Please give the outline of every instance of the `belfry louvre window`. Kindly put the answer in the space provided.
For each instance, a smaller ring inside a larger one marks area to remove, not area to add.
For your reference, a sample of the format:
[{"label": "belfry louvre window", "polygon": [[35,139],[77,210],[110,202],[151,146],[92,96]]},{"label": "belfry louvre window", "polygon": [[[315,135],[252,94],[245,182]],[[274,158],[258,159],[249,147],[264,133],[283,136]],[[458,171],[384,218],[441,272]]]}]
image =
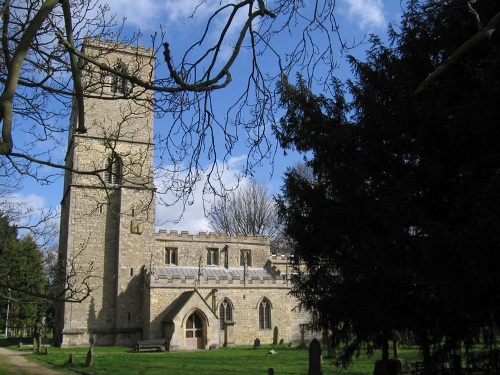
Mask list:
[{"label": "belfry louvre window", "polygon": [[266,298],[265,298],[260,302],[259,307],[259,329],[271,329],[271,305],[268,299]]},{"label": "belfry louvre window", "polygon": [[[111,87],[111,92],[114,94],[127,94],[128,92],[128,87],[127,80],[118,75],[114,75],[112,76]],[[115,70],[121,73],[127,74],[127,70],[125,66],[122,62],[120,62],[115,66]]]},{"label": "belfry louvre window", "polygon": [[225,323],[229,321],[232,321],[232,307],[230,302],[226,297],[222,302],[219,307],[220,330],[224,330]]},{"label": "belfry louvre window", "polygon": [[177,248],[172,248],[166,247],[165,250],[165,264],[168,265],[176,265],[177,263]]},{"label": "belfry louvre window", "polygon": [[122,184],[122,162],[120,157],[115,156],[113,157],[109,157],[106,162],[105,172],[104,175],[104,179],[106,183],[118,184]]},{"label": "belfry louvre window", "polygon": [[218,249],[214,248],[210,248],[208,249],[207,250],[207,260],[206,265],[218,265]]}]

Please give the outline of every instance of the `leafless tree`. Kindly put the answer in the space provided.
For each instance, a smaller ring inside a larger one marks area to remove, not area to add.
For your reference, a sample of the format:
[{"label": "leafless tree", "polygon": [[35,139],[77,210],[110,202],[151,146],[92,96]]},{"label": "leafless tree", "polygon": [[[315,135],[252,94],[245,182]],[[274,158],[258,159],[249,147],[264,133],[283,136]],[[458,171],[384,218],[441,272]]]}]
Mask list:
[{"label": "leafless tree", "polygon": [[[84,98],[90,95],[82,85],[78,61],[84,61],[102,71],[122,77],[133,86],[156,92],[152,103],[157,117],[169,116],[167,128],[159,129],[155,140],[156,154],[161,162],[155,177],[164,179],[158,190],[160,203],[173,204],[175,200],[191,201],[194,186],[206,175],[204,192],[220,192],[225,189],[220,176],[224,170],[217,161],[226,161],[239,142],[245,142],[249,157],[241,175],[250,173],[267,158],[271,160],[277,150],[270,125],[275,123],[278,104],[275,93],[276,81],[298,73],[309,83],[328,89],[336,66],[334,50],[345,51],[361,42],[342,38],[335,15],[335,0],[318,1],[286,0],[244,0],[224,1],[208,18],[198,37],[183,50],[173,50],[161,29],[147,41],[155,53],[155,74],[145,79],[137,77],[134,71],[124,72],[80,52],[84,36],[135,45],[144,39],[140,33],[127,37],[122,33],[124,25],[114,18],[108,7],[95,0],[28,0],[17,2],[6,0],[0,3],[2,24],[0,58],[0,120],[2,124],[0,151],[3,167],[11,174],[28,175],[44,183],[50,183],[67,167],[63,160],[68,128],[67,121],[72,104],[77,103],[79,118],[77,131],[86,132]],[[488,37],[498,28],[499,14],[489,20],[480,20],[470,3],[468,11],[478,19],[478,33],[472,36],[423,83],[423,88],[462,54],[471,50],[472,46]],[[238,89],[232,96],[233,100],[221,97],[217,92],[230,85]],[[217,113],[213,102],[226,102],[225,114]],[[429,1],[429,8],[446,6],[446,1]],[[134,91],[128,91],[112,99],[131,98]],[[193,14],[211,1],[201,0]],[[160,195],[169,192],[173,202]],[[85,170],[78,173],[101,173],[95,170]]]},{"label": "leafless tree", "polygon": [[259,234],[274,237],[279,231],[279,225],[273,197],[268,194],[267,185],[251,180],[246,184],[239,185],[239,188],[231,192],[225,197],[218,198],[208,216],[209,222],[212,229],[218,233],[225,233],[231,235],[242,234],[250,236]]},{"label": "leafless tree", "polygon": [[[150,103],[158,117],[169,116],[170,122],[167,129],[159,129],[155,139],[156,155],[162,160],[155,177],[164,179],[158,190],[161,203],[173,204],[160,195],[167,192],[176,200],[190,201],[195,183],[200,181],[202,174],[209,176],[203,190],[207,192],[220,192],[225,190],[220,178],[223,169],[218,162],[227,160],[238,142],[245,142],[248,148],[248,162],[241,172],[244,176],[265,158],[272,158],[276,150],[269,125],[275,121],[275,82],[285,75],[300,73],[319,84],[327,84],[333,73],[335,64],[333,53],[334,40],[338,41],[340,48],[347,47],[338,36],[334,12],[335,0],[308,2],[293,0],[278,0],[266,3],[261,0],[225,1],[208,19],[198,38],[184,51],[172,50],[162,31],[152,36],[148,45],[155,51],[155,74],[145,79],[137,76],[133,70],[124,72],[80,51],[85,38],[99,38],[110,42],[137,45],[143,36],[139,34],[127,37],[122,32],[124,27],[111,14],[109,8],[96,1],[44,0],[27,0],[19,3],[8,0],[1,3],[2,24],[0,65],[2,138],[0,142],[0,154],[6,169],[21,176],[30,176],[43,183],[51,183],[63,170],[71,167],[65,165],[63,158],[68,129],[69,108],[76,102],[79,117],[77,132],[86,132],[84,98],[100,96],[82,83],[80,73],[81,63],[93,65],[97,70],[122,77],[133,87],[154,91],[155,97]],[[216,113],[213,102],[220,99],[216,92],[234,82],[236,65],[238,69],[239,92],[227,104],[225,115]],[[134,89],[116,96],[112,99],[134,98]],[[289,43],[289,34],[299,35],[296,44]],[[263,70],[264,60],[274,67],[273,71]],[[95,169],[74,172],[86,174],[103,172]],[[202,0],[193,13],[209,1]],[[220,30],[216,39],[212,38],[213,30]],[[225,143],[216,145],[216,139],[223,139]]]},{"label": "leafless tree", "polygon": [[[464,55],[468,53],[477,45],[481,42],[491,37],[500,26],[500,12],[496,13],[490,20],[482,20],[480,16],[469,1],[464,2],[464,8],[475,18],[477,25],[477,32],[464,41],[451,55],[447,57],[437,66],[435,70],[429,73],[429,74],[415,90],[412,94],[416,95],[424,91],[426,87],[436,80],[440,76],[448,70],[451,65],[455,63]],[[445,6],[445,1],[436,1],[434,2],[429,2],[426,8],[430,11],[434,11]]]}]

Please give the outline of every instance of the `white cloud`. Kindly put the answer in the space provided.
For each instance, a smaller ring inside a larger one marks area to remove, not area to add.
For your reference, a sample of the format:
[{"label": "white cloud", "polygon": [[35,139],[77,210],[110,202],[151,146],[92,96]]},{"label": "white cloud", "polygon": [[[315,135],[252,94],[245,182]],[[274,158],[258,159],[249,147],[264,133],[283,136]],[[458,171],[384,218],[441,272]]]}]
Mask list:
[{"label": "white cloud", "polygon": [[345,13],[350,22],[358,26],[362,31],[372,31],[373,29],[384,28],[387,24],[387,20],[384,13],[384,6],[381,0],[343,0],[340,4],[339,12]]},{"label": "white cloud", "polygon": [[[187,204],[184,205],[182,201],[170,205],[174,199],[173,195],[167,194],[158,194],[157,199],[159,202],[156,206],[156,221],[157,229],[184,231],[188,231],[192,234],[196,234],[201,231],[209,232],[210,228],[209,223],[205,216],[205,212],[209,211],[214,199],[213,194],[204,192],[203,188],[206,181],[206,176],[203,176],[197,184]],[[230,158],[225,164],[225,168],[220,179],[220,183],[224,185],[227,190],[237,186],[238,180],[242,167],[246,161],[247,154]],[[159,177],[155,182],[159,192],[161,192],[163,184]],[[177,224],[175,221],[182,216],[181,220]],[[244,184],[244,178],[240,183]],[[220,167],[223,163],[218,163]]]},{"label": "white cloud", "polygon": [[[186,20],[193,15],[193,19],[203,19],[221,4],[218,1],[212,0],[204,2],[200,4],[201,0],[166,0],[162,1],[154,0],[143,0],[139,1],[133,0],[107,0],[106,3],[110,5],[111,14],[116,14],[118,19],[126,18],[126,26],[138,28],[145,31],[157,30],[160,24],[165,28],[172,28],[186,27]],[[192,27],[192,19],[189,26]]]}]

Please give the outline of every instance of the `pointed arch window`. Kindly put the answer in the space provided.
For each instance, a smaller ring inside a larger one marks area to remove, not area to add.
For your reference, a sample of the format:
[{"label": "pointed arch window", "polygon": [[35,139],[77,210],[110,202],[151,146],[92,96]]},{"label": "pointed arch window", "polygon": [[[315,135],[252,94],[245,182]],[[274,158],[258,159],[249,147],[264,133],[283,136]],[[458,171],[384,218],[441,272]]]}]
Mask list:
[{"label": "pointed arch window", "polygon": [[[127,80],[118,75],[114,75],[112,76],[111,87],[111,92],[114,94],[127,94],[128,92],[128,85]],[[126,74],[127,74],[127,70],[125,65],[121,62],[117,63],[117,64],[114,69],[119,72]]]},{"label": "pointed arch window", "polygon": [[104,179],[106,183],[115,184],[121,184],[122,182],[123,165],[120,157],[116,156],[112,157],[108,157],[105,168]]},{"label": "pointed arch window", "polygon": [[220,329],[224,331],[225,324],[226,322],[231,321],[232,321],[232,305],[230,301],[226,298],[220,303],[219,308],[219,313]]},{"label": "pointed arch window", "polygon": [[271,329],[271,306],[270,301],[266,298],[264,298],[259,304],[258,310],[259,318],[259,329]]}]

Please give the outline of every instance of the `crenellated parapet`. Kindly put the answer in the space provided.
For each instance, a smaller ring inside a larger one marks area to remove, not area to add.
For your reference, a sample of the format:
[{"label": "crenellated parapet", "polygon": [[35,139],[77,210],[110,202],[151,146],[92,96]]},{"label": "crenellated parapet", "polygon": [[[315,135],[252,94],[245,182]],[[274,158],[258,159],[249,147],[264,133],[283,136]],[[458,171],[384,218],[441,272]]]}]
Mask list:
[{"label": "crenellated parapet", "polygon": [[155,267],[150,274],[145,274],[147,283],[150,288],[171,287],[221,288],[221,287],[234,288],[279,288],[288,287],[288,279],[282,275],[277,276],[268,269],[261,269],[253,268],[244,273],[243,269],[204,268],[200,269],[193,267]]},{"label": "crenellated parapet", "polygon": [[124,44],[123,42],[119,41],[102,40],[98,37],[88,37],[84,39],[83,45],[87,47],[96,48],[113,52],[127,53],[133,55],[137,55],[152,56],[155,52],[153,48],[147,48],[141,45],[136,45]]},{"label": "crenellated parapet", "polygon": [[249,244],[269,245],[269,241],[268,237],[261,235],[250,236],[242,234],[238,234],[233,236],[225,234],[220,234],[213,232],[200,232],[197,234],[191,234],[187,231],[178,232],[177,230],[172,230],[168,232],[160,229],[158,233],[154,236],[157,240],[172,241],[199,242],[235,243],[242,244]]}]

